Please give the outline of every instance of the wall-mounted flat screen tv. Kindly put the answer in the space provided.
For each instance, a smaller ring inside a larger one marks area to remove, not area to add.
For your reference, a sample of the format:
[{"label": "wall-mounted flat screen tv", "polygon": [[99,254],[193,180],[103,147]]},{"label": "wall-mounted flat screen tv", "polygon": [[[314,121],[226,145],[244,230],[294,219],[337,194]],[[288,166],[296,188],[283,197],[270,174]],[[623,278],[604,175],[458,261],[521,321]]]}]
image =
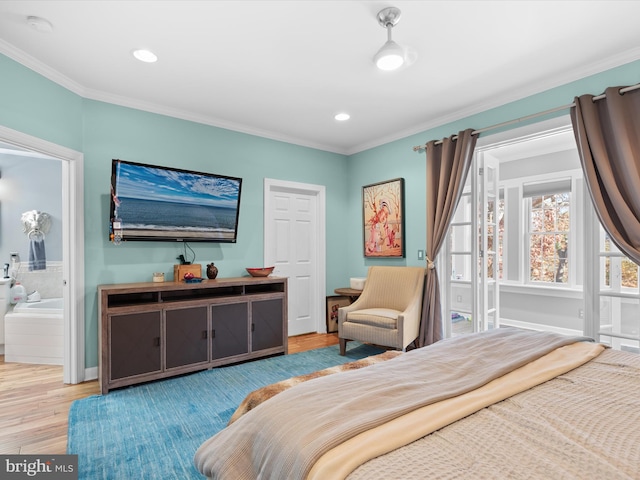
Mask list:
[{"label": "wall-mounted flat screen tv", "polygon": [[116,243],[129,240],[146,241],[181,241],[236,242],[237,236],[242,179],[233,177],[160,166],[156,166],[114,159],[112,163],[110,212],[110,239]]}]

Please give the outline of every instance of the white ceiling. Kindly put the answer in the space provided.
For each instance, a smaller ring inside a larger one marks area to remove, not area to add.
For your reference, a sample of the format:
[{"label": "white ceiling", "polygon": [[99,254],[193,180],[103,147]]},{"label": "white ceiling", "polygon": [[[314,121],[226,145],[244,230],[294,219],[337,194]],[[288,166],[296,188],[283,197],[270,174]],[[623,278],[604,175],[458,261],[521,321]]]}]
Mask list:
[{"label": "white ceiling", "polygon": [[[132,1],[1,0],[0,5],[0,52],[87,98],[109,102],[338,153],[351,154],[437,126],[640,58],[640,1],[344,1]],[[393,40],[416,51],[418,57],[414,64],[395,72],[377,71],[371,58],[386,40],[386,31],[377,23],[376,12],[390,5],[403,10],[399,24],[393,29]],[[156,64],[144,64],[131,57],[132,49],[149,48],[160,57]],[[28,14],[45,18],[54,26],[51,33],[38,32],[25,22]],[[333,119],[335,112],[350,112],[351,120],[341,123]],[[477,129],[488,125],[469,125]]]}]

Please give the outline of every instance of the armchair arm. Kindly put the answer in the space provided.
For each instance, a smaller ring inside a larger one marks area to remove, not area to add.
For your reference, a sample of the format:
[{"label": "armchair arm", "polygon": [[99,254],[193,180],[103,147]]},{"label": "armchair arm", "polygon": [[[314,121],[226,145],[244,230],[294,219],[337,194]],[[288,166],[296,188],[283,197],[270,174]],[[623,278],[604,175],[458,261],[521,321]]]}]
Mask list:
[{"label": "armchair arm", "polygon": [[356,300],[356,301],[349,305],[344,307],[340,307],[338,310],[338,326],[340,332],[340,326],[346,319],[348,313],[356,310],[360,308],[357,304],[359,300]]},{"label": "armchair arm", "polygon": [[370,308],[374,305],[370,305],[371,301],[370,302],[371,296],[367,296],[364,291],[354,302],[349,305],[344,307],[340,307],[338,311],[338,321],[339,325],[342,317],[346,318],[347,313],[357,310],[361,310],[366,308]]},{"label": "armchair arm", "polygon": [[410,343],[419,335],[420,323],[422,315],[423,295],[423,282],[420,282],[419,290],[413,300],[403,312],[398,316],[397,323],[399,333],[403,343],[403,347]]}]

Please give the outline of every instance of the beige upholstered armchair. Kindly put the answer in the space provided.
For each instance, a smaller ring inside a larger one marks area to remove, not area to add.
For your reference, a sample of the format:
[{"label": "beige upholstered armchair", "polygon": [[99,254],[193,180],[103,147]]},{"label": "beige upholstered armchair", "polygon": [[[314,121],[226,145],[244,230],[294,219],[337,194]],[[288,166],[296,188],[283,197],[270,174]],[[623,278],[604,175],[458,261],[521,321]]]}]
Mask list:
[{"label": "beige upholstered armchair", "polygon": [[426,268],[420,267],[372,266],[369,270],[362,294],[355,302],[348,306],[339,309],[338,328],[341,355],[345,355],[347,341],[352,340],[400,349],[404,350],[419,334],[419,330],[422,307],[423,288]]}]

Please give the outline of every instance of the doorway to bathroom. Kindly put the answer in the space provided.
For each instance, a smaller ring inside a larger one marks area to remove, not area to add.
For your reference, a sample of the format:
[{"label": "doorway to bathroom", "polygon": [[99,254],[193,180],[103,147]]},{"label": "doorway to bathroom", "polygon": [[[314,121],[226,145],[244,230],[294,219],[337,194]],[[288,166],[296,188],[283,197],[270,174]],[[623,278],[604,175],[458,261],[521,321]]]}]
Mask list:
[{"label": "doorway to bathroom", "polygon": [[[51,285],[52,291],[57,288],[63,300],[63,351],[62,356],[63,382],[72,384],[84,381],[85,377],[84,354],[84,262],[83,193],[82,154],[69,149],[5,127],[0,126],[0,143],[14,155],[19,157],[23,165],[31,158],[36,158],[41,161],[56,162],[61,172],[56,186],[61,199],[59,222],[60,245],[56,247],[53,241],[50,249],[58,248],[61,253],[61,260],[52,271],[42,287],[48,289],[47,282],[58,282],[58,285]],[[29,195],[29,189],[23,186],[21,191],[5,191],[0,175],[0,202],[4,202],[5,195]],[[6,229],[3,229],[0,251],[11,250],[12,246],[4,241]],[[23,237],[22,226],[19,224],[13,228]],[[24,259],[21,254],[21,263],[27,266],[28,250]],[[46,210],[47,206],[34,205],[34,209]],[[20,270],[28,272],[28,268],[24,267]],[[10,262],[8,258],[0,263]]]}]

